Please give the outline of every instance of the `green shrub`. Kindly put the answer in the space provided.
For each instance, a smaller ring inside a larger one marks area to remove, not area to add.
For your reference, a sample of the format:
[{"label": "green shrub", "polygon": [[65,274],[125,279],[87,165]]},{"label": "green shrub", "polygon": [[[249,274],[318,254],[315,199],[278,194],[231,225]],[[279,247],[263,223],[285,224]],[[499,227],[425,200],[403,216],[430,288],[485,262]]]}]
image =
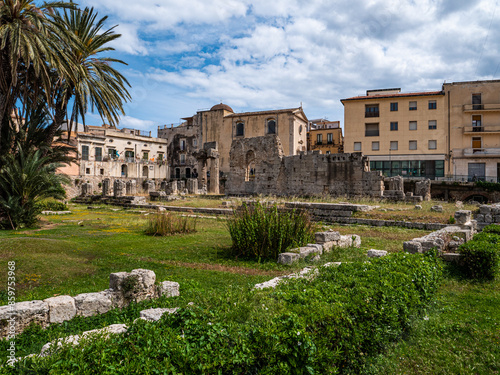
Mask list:
[{"label": "green shrub", "polygon": [[[463,270],[466,276],[471,278],[478,279],[491,280],[495,278],[498,269],[500,254],[500,245],[486,240],[476,240],[475,239],[460,246],[459,251],[462,255]],[[494,236],[496,241],[496,235],[489,234],[490,238]],[[483,238],[486,239],[487,236],[483,235]]]},{"label": "green shrub", "polygon": [[182,234],[191,233],[196,231],[196,219],[174,215],[168,212],[158,213],[150,217],[145,233],[149,235],[158,236],[165,236],[177,234]]},{"label": "green shrub", "polygon": [[37,204],[38,208],[42,211],[67,211],[68,209],[67,205],[64,202],[53,199],[47,199],[43,200]]},{"label": "green shrub", "polygon": [[276,205],[269,207],[264,207],[259,201],[255,205],[249,206],[245,204],[237,210],[233,210],[234,215],[227,220],[227,226],[232,240],[231,255],[242,258],[262,260],[277,260],[279,254],[293,247],[305,245],[313,240],[314,230],[313,224],[307,212],[297,210],[285,211],[280,211]]},{"label": "green shrub", "polygon": [[490,224],[483,229],[482,233],[493,233],[500,234],[500,225],[494,224]]},{"label": "green shrub", "polygon": [[495,244],[500,244],[500,232],[497,233],[493,232],[487,232],[483,231],[479,233],[475,235],[474,234],[473,241],[484,242],[489,242]]}]

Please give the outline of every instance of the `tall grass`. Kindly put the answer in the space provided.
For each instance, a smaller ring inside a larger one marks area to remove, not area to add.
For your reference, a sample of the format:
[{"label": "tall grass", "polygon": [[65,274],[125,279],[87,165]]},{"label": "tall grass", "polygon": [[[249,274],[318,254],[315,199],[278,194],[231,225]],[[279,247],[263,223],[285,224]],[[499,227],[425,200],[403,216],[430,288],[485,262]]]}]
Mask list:
[{"label": "tall grass", "polygon": [[163,212],[161,213],[157,213],[149,219],[147,229],[146,227],[145,233],[149,235],[158,236],[167,236],[177,234],[187,233],[191,233],[196,231],[196,219],[194,218],[176,216],[168,212]]},{"label": "tall grass", "polygon": [[282,211],[275,205],[271,207],[264,207],[259,201],[251,206],[244,204],[238,209],[233,212],[234,215],[227,220],[227,226],[232,240],[231,255],[248,259],[277,260],[279,254],[290,248],[304,245],[312,241],[314,233],[314,227],[307,212],[298,210]]}]

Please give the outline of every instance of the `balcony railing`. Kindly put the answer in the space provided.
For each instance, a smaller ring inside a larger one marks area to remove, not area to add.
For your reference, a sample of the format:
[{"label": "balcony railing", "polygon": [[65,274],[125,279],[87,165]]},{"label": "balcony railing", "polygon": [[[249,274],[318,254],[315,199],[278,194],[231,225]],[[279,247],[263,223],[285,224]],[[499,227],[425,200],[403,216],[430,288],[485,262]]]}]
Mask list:
[{"label": "balcony railing", "polygon": [[375,136],[379,136],[379,130],[365,130],[365,135],[366,137]]},{"label": "balcony railing", "polygon": [[467,112],[468,111],[500,111],[500,103],[496,103],[498,104],[467,104],[463,105],[463,110]]},{"label": "balcony railing", "polygon": [[500,156],[500,148],[466,148],[464,149],[463,150],[463,155],[466,156],[475,156],[473,157],[480,156]]},{"label": "balcony railing", "polygon": [[464,126],[464,133],[478,133],[476,132],[485,133],[500,133],[500,125],[488,125],[484,126]]},{"label": "balcony railing", "polygon": [[379,117],[379,111],[369,111],[365,112],[365,118],[374,117]]},{"label": "balcony railing", "polygon": [[324,143],[321,141],[316,141],[316,145],[321,145]]}]

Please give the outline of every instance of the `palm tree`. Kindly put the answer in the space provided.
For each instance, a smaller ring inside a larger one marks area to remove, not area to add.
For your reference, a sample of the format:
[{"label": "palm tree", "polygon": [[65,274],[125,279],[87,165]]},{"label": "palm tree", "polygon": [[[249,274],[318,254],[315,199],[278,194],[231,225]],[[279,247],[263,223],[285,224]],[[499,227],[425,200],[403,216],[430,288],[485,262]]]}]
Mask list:
[{"label": "palm tree", "polygon": [[[100,53],[115,50],[108,44],[122,35],[113,32],[115,27],[102,31],[107,16],[98,20],[93,8],[85,8],[84,10],[70,9],[62,13],[56,12],[54,19],[57,27],[61,28],[60,35],[71,35],[70,44],[65,47],[70,57],[70,64],[74,69],[71,75],[60,75],[59,79],[53,90],[54,102],[54,122],[52,126],[53,132],[60,127],[66,115],[69,102],[73,99],[70,120],[70,124],[77,122],[80,116],[85,125],[85,115],[90,107],[93,112],[95,108],[103,120],[107,120],[111,125],[118,125],[120,114],[124,114],[123,104],[131,99],[126,87],[130,85],[124,76],[110,65],[112,63],[127,64],[120,60],[107,57],[97,57]],[[63,42],[69,39],[64,37]],[[72,133],[69,129],[68,136]]]},{"label": "palm tree", "polygon": [[[50,91],[50,70],[55,68],[62,73],[71,75],[73,70],[67,64],[66,52],[59,41],[62,36],[53,25],[53,21],[50,15],[56,8],[73,8],[74,4],[54,1],[37,6],[34,0],[0,0],[0,139],[7,130],[11,113],[20,97],[22,76],[30,73],[34,79],[38,80],[40,85],[44,90],[47,97]],[[69,39],[66,45],[70,44]]]}]

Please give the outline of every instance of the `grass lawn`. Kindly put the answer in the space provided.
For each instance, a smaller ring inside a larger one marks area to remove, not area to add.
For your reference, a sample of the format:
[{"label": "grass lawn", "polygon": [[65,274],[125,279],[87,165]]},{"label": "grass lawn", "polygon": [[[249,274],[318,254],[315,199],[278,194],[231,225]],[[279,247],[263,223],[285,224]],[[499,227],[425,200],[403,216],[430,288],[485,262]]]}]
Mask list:
[{"label": "grass lawn", "polygon": [[[100,291],[108,287],[109,273],[142,268],[154,270],[159,281],[168,280],[180,282],[181,297],[151,301],[93,318],[77,318],[62,325],[55,325],[44,331],[34,328],[18,336],[18,356],[36,352],[47,342],[56,338],[115,323],[130,323],[137,317],[140,310],[149,307],[181,307],[192,301],[201,305],[209,305],[214,298],[232,298],[257,283],[305,267],[305,262],[289,268],[272,262],[256,263],[230,258],[225,254],[231,242],[223,219],[197,219],[197,233],[167,237],[151,237],[143,234],[150,211],[103,207],[90,210],[83,206],[71,206],[72,215],[46,216],[41,228],[17,231],[0,231],[0,266],[7,270],[7,261],[16,260],[17,300],[41,299],[60,294],[76,295],[80,293]],[[387,352],[372,361],[367,371],[376,374],[500,374],[500,282],[474,283],[462,279],[451,270],[446,277],[435,302],[426,314],[428,319],[416,321],[413,329],[404,339],[390,347]],[[427,231],[365,226],[325,226],[346,234],[359,234],[362,239],[362,249],[339,249],[323,256],[320,262],[363,260],[369,248],[401,252],[403,241],[424,235]],[[0,284],[6,285],[8,272],[0,272]],[[0,304],[6,304],[7,298],[4,287],[0,293]],[[0,361],[5,361],[4,341],[0,346],[1,354]]]}]

